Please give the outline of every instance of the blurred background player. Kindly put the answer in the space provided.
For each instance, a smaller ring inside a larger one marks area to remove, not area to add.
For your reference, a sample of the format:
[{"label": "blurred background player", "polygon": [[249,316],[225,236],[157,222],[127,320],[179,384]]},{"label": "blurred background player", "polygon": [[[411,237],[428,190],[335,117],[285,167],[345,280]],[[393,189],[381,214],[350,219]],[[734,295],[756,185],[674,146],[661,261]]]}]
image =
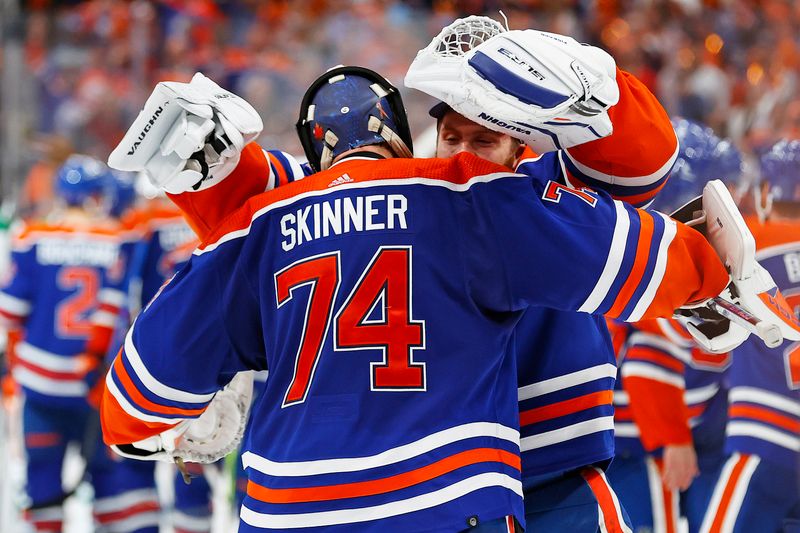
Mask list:
[{"label": "blurred background player", "polygon": [[24,393],[23,426],[27,466],[27,492],[29,500],[25,518],[36,532],[60,532],[63,524],[63,501],[70,493],[62,483],[62,467],[68,444],[78,443],[87,464],[85,474],[95,489],[94,515],[98,525],[120,531],[155,532],[158,524],[158,504],[152,481],[120,473],[115,466],[118,462],[102,443],[96,410],[91,393],[102,380],[103,361],[117,313],[125,301],[124,287],[125,271],[117,233],[118,227],[108,216],[108,199],[106,195],[110,173],[104,164],[88,156],[72,155],[59,170],[54,188],[59,206],[43,221],[32,222],[22,226],[12,241],[12,271],[0,294],[0,312],[6,321],[23,330],[22,340],[16,346],[12,374]]},{"label": "blurred background player", "polygon": [[[800,494],[798,480],[800,466],[800,343],[786,343],[773,351],[749,341],[735,350],[729,378],[728,422],[725,432],[725,450],[730,456],[721,472],[700,530],[704,533],[766,531],[800,531]],[[800,317],[800,140],[783,140],[774,145],[761,157],[760,176],[754,196],[758,215],[747,219],[756,240],[758,260],[770,273],[797,316]]]},{"label": "blurred background player", "polygon": [[[607,474],[632,520],[634,531],[679,532],[681,515],[687,518],[689,531],[697,532],[707,507],[712,489],[724,461],[723,438],[727,401],[726,372],[732,359],[729,353],[714,354],[703,349],[677,320],[660,319],[626,326],[616,349],[620,369],[614,397],[616,455]],[[681,149],[669,181],[652,204],[654,208],[669,214],[699,195],[710,179],[721,179],[733,189],[738,185],[742,166],[741,157],[729,142],[721,140],[708,128],[684,119],[672,120]]]}]

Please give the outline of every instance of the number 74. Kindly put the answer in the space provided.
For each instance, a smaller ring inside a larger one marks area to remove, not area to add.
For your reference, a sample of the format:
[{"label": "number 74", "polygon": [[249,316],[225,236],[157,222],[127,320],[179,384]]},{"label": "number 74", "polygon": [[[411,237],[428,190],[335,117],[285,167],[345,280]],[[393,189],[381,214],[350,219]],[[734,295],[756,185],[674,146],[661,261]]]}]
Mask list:
[{"label": "number 74", "polygon": [[[353,287],[348,297],[334,316],[333,307],[341,282],[340,251],[335,251],[298,260],[275,274],[277,308],[281,308],[292,299],[295,288],[310,285],[310,291],[306,307],[302,335],[295,360],[293,377],[285,395],[283,407],[305,402],[329,327],[333,321],[333,345],[335,351],[371,349],[382,349],[383,361],[371,363],[371,391],[424,391],[426,387],[425,363],[413,361],[413,351],[425,348],[425,322],[412,320],[412,292],[411,288],[412,250],[410,246],[382,246],[377,251]],[[368,320],[379,304],[382,312],[379,319]]]}]

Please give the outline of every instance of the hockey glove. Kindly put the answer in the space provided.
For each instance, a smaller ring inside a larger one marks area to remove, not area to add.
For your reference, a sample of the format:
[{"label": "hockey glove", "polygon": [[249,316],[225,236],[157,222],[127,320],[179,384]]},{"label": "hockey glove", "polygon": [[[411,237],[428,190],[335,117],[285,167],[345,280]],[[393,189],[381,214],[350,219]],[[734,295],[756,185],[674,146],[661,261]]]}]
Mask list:
[{"label": "hockey glove", "polygon": [[755,259],[755,241],[724,184],[717,179],[706,184],[700,205],[696,199],[674,213],[676,219],[687,222],[703,233],[715,249],[731,275],[731,284],[719,296],[699,305],[679,310],[679,315],[684,317],[688,329],[701,346],[710,351],[719,353],[730,350],[745,340],[750,333],[756,333],[768,347],[778,347],[785,339],[800,340],[800,323],[783,297],[769,274]]},{"label": "hockey glove", "polygon": [[127,171],[144,171],[157,187],[174,194],[208,188],[221,180],[233,170],[245,145],[256,138],[263,129],[263,123],[254,108],[243,99],[225,90],[200,73],[196,73],[190,83],[164,82],[157,84],[142,110],[119,144],[109,156],[108,163],[112,168]]},{"label": "hockey glove", "polygon": [[128,445],[112,445],[113,450],[124,457],[142,460],[155,460],[169,462],[176,462],[180,460],[197,463],[212,463],[237,449],[242,438],[250,409],[253,387],[253,372],[241,372],[236,375],[226,387],[216,394],[201,416],[196,419],[185,420],[174,427],[162,433]]},{"label": "hockey glove", "polygon": [[580,44],[570,37],[534,30],[504,31],[499,24],[485,17],[470,17],[458,20],[446,28],[424,49],[418,53],[405,78],[406,86],[417,89],[445,102],[465,117],[488,128],[521,139],[538,154],[578,145],[610,135],[613,130],[608,109],[619,101],[615,60],[600,48]]}]

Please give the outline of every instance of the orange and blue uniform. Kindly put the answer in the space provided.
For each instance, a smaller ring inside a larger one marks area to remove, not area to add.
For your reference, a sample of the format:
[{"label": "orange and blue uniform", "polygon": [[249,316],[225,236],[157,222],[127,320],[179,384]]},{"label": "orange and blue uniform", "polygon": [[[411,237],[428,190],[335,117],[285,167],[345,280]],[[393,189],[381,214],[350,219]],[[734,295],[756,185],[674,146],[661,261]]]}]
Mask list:
[{"label": "orange and blue uniform", "polygon": [[[218,390],[238,370],[270,370],[264,393],[254,407],[243,458],[250,482],[241,514],[243,532],[301,527],[334,531],[417,531],[465,529],[472,518],[482,522],[511,515],[523,521],[516,363],[511,343],[520,314],[532,305],[578,310],[603,296],[615,302],[622,288],[613,282],[625,260],[640,248],[650,250],[663,269],[643,270],[640,282],[652,296],[632,295],[644,318],[671,314],[678,305],[716,295],[729,279],[711,246],[697,232],[655,213],[633,210],[601,193],[569,191],[555,183],[518,175],[465,153],[448,160],[344,160],[327,171],[252,198],[201,245],[191,260],[138,318],[108,376],[103,405],[104,436],[109,443],[132,443],[200,415]],[[629,231],[637,220],[659,225],[670,239],[662,239]],[[620,250],[614,244],[630,240],[633,245]],[[593,239],[585,238],[585,227],[593,227]],[[601,473],[586,476],[595,485]]]}]

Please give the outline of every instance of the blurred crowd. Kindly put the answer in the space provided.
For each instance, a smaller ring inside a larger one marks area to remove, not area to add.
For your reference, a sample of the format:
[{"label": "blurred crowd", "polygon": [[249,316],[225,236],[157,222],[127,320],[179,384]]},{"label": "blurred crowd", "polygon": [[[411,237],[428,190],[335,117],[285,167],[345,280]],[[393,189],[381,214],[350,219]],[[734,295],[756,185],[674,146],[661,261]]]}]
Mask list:
[{"label": "blurred crowd", "polygon": [[[446,24],[464,14],[487,14],[499,18],[502,9],[512,29],[535,28],[566,34],[611,51],[619,66],[637,75],[657,95],[671,115],[681,115],[710,125],[719,135],[729,137],[745,152],[756,155],[780,137],[800,138],[800,93],[797,89],[800,60],[800,2],[789,0],[408,0],[169,0],[118,2],[110,0],[75,2],[37,0],[22,2],[21,34],[25,68],[18,81],[24,85],[29,153],[24,154],[33,178],[43,174],[72,150],[106,159],[158,80],[188,81],[199,70],[253,104],[265,120],[262,145],[301,154],[294,130],[298,105],[306,86],[324,70],[339,63],[364,65],[381,72],[400,88],[405,71],[417,51]],[[429,123],[427,97],[403,89],[414,132],[421,133]],[[23,207],[30,195],[40,194],[35,181],[21,192]]]}]

